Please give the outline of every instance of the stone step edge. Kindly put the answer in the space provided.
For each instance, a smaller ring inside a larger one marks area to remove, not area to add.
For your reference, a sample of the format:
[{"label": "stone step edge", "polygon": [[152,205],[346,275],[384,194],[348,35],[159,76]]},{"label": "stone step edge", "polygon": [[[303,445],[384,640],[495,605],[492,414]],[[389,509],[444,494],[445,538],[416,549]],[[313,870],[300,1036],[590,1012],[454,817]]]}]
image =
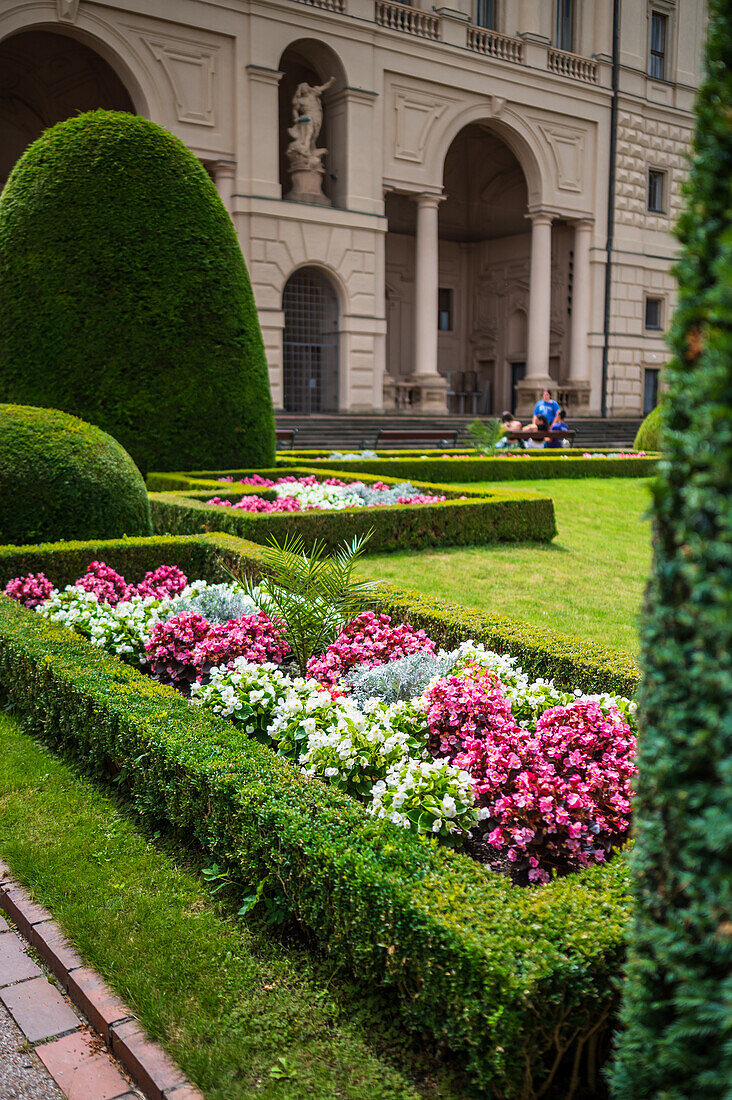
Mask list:
[{"label": "stone step edge", "polygon": [[73,1003],[86,1017],[91,1027],[105,1043],[148,1100],[204,1100],[203,1094],[186,1077],[160,1045],[150,1040],[136,1021],[132,1012],[109,988],[98,973],[88,966],[66,939],[61,928],[48,910],[37,904],[13,878],[10,868],[0,859],[0,908],[13,920],[18,934],[36,949]]}]

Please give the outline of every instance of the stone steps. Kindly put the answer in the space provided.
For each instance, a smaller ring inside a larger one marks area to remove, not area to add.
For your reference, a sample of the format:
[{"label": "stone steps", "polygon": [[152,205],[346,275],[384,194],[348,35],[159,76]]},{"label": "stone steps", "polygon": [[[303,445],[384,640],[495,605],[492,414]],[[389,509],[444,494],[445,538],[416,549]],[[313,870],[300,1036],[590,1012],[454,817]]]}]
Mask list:
[{"label": "stone steps", "polygon": [[[295,449],[330,449],[342,451],[360,451],[364,445],[372,450],[379,428],[434,431],[443,429],[451,431],[459,430],[458,445],[464,445],[468,439],[466,429],[474,416],[442,416],[423,417],[400,415],[349,414],[335,415],[317,415],[279,414],[276,418],[278,428],[296,428]],[[575,448],[621,447],[626,449],[631,447],[642,419],[611,419],[572,419],[570,426],[576,429]],[[414,444],[390,445],[390,449],[414,449]],[[431,444],[418,449],[430,450],[436,448]]]}]

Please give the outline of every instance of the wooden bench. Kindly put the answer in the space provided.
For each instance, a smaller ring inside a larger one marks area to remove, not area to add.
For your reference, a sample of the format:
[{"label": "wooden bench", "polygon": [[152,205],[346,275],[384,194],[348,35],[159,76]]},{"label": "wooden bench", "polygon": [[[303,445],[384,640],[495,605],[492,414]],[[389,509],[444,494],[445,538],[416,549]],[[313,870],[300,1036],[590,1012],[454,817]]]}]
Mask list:
[{"label": "wooden bench", "polygon": [[298,430],[297,428],[290,428],[288,429],[276,429],[276,441],[278,446],[281,443],[289,443],[289,449],[294,450],[294,444],[295,436]]},{"label": "wooden bench", "polygon": [[573,445],[576,429],[540,431],[540,429],[524,429],[506,432],[503,438],[512,441],[524,441],[530,439],[536,441],[544,441],[548,440],[561,442],[568,440],[571,448]]},{"label": "wooden bench", "polygon": [[450,446],[454,447],[457,445],[458,429],[453,430],[449,429],[432,430],[412,429],[379,429],[376,436],[375,449],[381,444],[416,444],[429,443],[441,446]]}]

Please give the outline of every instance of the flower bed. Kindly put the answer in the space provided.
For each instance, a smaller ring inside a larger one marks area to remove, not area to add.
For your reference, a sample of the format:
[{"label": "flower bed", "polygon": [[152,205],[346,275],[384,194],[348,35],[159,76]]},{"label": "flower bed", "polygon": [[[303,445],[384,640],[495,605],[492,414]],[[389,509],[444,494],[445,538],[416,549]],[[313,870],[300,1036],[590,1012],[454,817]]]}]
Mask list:
[{"label": "flower bed", "polygon": [[[242,884],[278,884],[292,913],[365,980],[394,987],[409,1025],[458,1051],[479,1092],[505,1098],[532,1098],[542,1088],[567,1098],[575,1060],[579,1076],[593,1080],[605,1055],[629,906],[625,862],[622,856],[528,890],[453,849],[365,812],[337,786],[316,783],[246,731],[240,721],[225,720],[89,644],[87,640],[0,596],[0,683],[40,736],[72,753],[96,773],[113,774],[137,811],[197,839]],[[44,571],[57,587],[75,579],[93,560],[102,558],[138,583],[164,560],[214,586],[222,578],[221,559],[258,574],[262,567],[260,548],[225,535],[0,548],[0,583],[23,573]],[[588,691],[613,682],[633,690],[635,670],[623,657],[558,636],[473,614],[388,589],[389,607],[448,647],[470,632],[497,647],[507,640],[534,677],[551,671],[566,689],[574,680]],[[379,676],[379,666],[363,672]]]},{"label": "flower bed", "polygon": [[[243,478],[237,483],[272,489],[276,499],[269,500],[257,495],[246,495],[238,500],[223,499],[217,496],[207,500],[207,504],[229,507],[249,512],[299,512],[307,510],[340,510],[348,508],[379,507],[404,504],[417,505],[440,503],[448,499],[445,495],[422,493],[409,482],[393,485],[376,481],[369,485],[361,481],[347,482],[335,477],[318,480],[314,475],[300,477],[286,476],[275,480],[259,477]],[[234,478],[223,478],[228,482]]]},{"label": "flower bed", "polygon": [[[485,493],[458,491],[447,486],[401,479],[338,475],[322,470],[292,469],[291,480],[284,482],[282,470],[263,471],[255,475],[246,471],[222,472],[221,481],[176,474],[151,474],[148,485],[168,490],[150,494],[154,528],[161,533],[194,534],[206,530],[223,531],[263,543],[274,537],[281,541],[288,535],[301,534],[310,544],[321,539],[331,549],[346,539],[371,532],[370,551],[446,545],[478,545],[499,541],[549,541],[557,534],[552,501],[527,492],[501,489]],[[234,491],[226,478],[247,480],[250,490],[242,502],[242,490]]]},{"label": "flower bed", "polygon": [[307,775],[336,785],[367,802],[368,811],[408,829],[466,843],[471,854],[502,871],[507,865],[517,881],[548,882],[552,874],[603,862],[627,835],[635,742],[630,726],[635,704],[622,697],[561,691],[550,681],[531,682],[516,661],[467,640],[453,651],[435,653],[435,641],[406,622],[394,625],[388,615],[365,612],[355,617],[321,655],[310,658],[307,678],[276,664],[289,654],[288,643],[252,597],[235,585],[191,582],[175,566],[163,565],[134,586],[104,562],[94,561],[75,583],[58,592],[41,572],[9,580],[5,593],[44,617],[87,636],[92,643],[148,671],[156,679],[171,684],[214,713],[243,724],[247,734],[261,736]]}]

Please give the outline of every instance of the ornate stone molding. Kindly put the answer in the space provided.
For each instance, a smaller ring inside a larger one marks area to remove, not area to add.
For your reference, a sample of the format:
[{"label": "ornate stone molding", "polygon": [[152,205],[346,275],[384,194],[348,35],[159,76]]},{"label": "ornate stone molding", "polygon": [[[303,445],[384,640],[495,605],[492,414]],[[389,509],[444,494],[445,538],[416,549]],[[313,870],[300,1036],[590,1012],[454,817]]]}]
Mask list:
[{"label": "ornate stone molding", "polygon": [[144,41],[162,68],[169,82],[174,95],[178,121],[193,124],[212,127],[216,125],[215,104],[216,51],[181,42],[144,36]]}]

